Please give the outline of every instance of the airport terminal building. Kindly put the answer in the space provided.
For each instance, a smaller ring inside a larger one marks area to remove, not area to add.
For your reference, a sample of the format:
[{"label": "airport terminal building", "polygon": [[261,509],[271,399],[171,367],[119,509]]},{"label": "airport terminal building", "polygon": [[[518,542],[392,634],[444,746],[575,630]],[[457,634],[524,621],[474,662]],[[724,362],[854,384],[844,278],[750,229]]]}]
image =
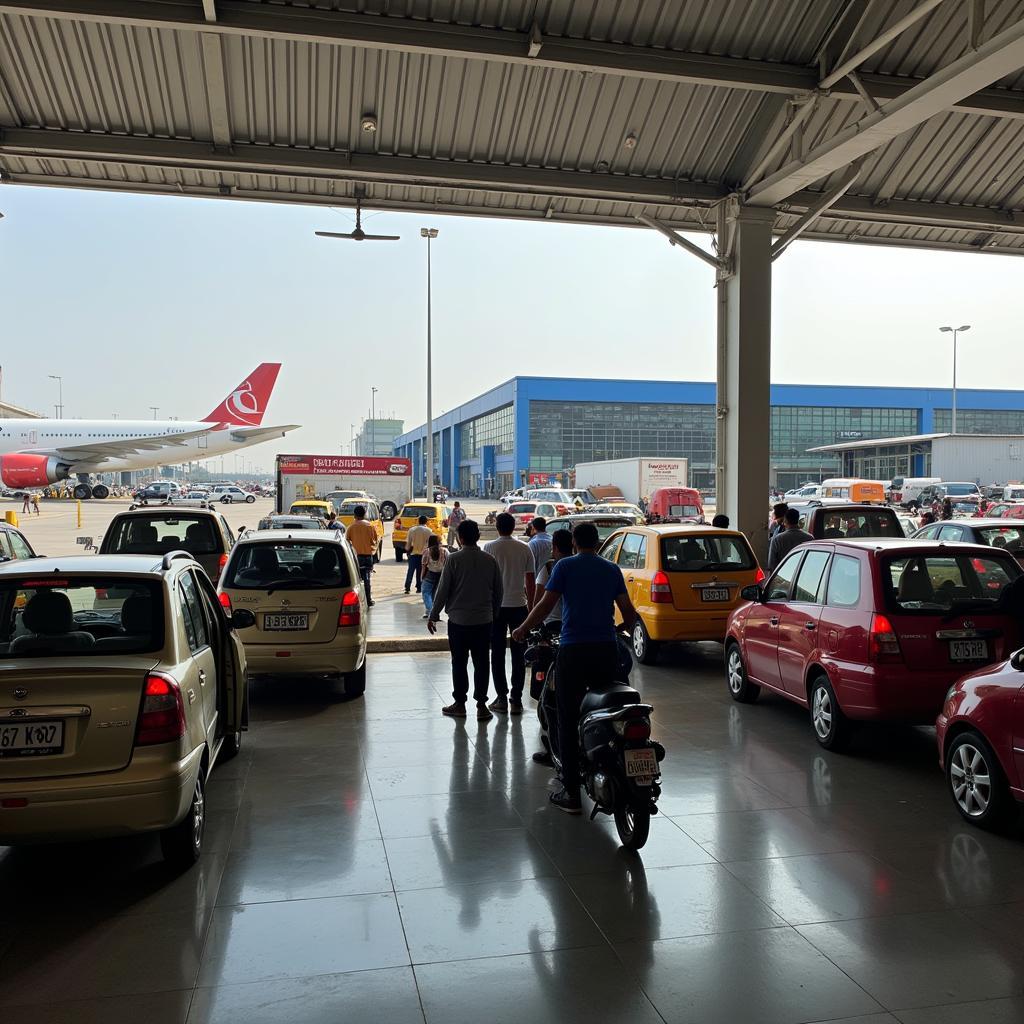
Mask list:
[{"label": "airport terminal building", "polygon": [[[434,421],[435,478],[462,494],[499,493],[526,482],[554,479],[565,484],[578,462],[636,456],[688,457],[692,484],[699,487],[715,487],[715,385],[711,382],[516,377],[438,417]],[[809,451],[838,443],[945,432],[952,426],[950,389],[778,384],[772,385],[771,482],[782,489],[841,473],[843,456],[837,452]],[[1024,391],[960,389],[957,393],[959,433],[1024,435]],[[412,459],[418,485],[423,486],[425,462],[424,425],[397,437],[393,453]]]}]

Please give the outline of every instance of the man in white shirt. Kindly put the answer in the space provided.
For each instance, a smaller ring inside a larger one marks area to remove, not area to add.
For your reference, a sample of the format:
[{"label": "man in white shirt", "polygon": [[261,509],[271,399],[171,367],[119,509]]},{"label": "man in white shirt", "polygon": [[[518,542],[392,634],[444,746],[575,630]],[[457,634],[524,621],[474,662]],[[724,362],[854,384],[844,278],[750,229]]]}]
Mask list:
[{"label": "man in white shirt", "polygon": [[431,537],[431,531],[427,525],[428,521],[426,515],[419,515],[417,524],[408,531],[406,542],[406,549],[408,564],[404,590],[406,594],[410,594],[410,585],[415,577],[416,592],[421,593],[421,578],[422,558]]},{"label": "man in white shirt", "polygon": [[525,642],[514,641],[510,642],[512,666],[510,691],[505,668],[505,650],[508,635],[524,621],[534,600],[535,578],[534,555],[528,545],[514,539],[515,519],[509,513],[500,513],[496,521],[499,537],[485,545],[484,550],[497,561],[501,572],[503,589],[502,606],[493,622],[491,642],[491,671],[497,696],[490,706],[491,711],[523,714],[522,695],[525,682]]}]

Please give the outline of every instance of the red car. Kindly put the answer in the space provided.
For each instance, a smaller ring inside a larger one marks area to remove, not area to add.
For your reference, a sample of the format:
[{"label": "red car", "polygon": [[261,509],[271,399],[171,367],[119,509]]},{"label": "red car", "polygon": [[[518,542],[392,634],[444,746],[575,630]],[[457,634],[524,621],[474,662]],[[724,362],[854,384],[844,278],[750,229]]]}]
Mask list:
[{"label": "red car", "polygon": [[731,614],[726,636],[726,671],[731,696],[739,702],[752,702],[765,687],[809,708],[816,738],[826,749],[841,749],[850,741],[852,720],[933,721],[951,684],[972,667],[1004,660],[1021,642],[1016,608],[1023,585],[1007,586],[1024,572],[1010,553],[977,545],[875,538],[808,542],[792,550],[765,583],[742,590],[747,601]]},{"label": "red car", "polygon": [[959,812],[967,821],[985,828],[997,828],[1009,822],[1016,814],[1018,802],[1024,801],[1024,651],[1019,649],[1008,660],[967,675],[951,687],[936,722],[940,766],[944,767],[948,786]]}]

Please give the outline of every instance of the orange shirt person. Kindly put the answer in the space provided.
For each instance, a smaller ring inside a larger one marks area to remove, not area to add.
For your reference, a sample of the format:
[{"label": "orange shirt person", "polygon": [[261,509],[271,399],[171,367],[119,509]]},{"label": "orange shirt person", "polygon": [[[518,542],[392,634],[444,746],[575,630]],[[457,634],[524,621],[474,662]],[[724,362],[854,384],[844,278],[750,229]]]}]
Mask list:
[{"label": "orange shirt person", "polygon": [[354,521],[346,530],[346,537],[356,554],[368,606],[372,607],[374,603],[371,597],[371,575],[378,544],[377,532],[366,520],[366,507],[358,504],[353,511]]}]

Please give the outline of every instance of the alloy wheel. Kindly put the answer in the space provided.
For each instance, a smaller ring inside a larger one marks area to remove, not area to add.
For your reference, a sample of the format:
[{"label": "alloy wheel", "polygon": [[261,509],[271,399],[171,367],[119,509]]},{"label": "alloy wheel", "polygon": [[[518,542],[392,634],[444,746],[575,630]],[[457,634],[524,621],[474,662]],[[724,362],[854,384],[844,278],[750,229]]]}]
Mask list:
[{"label": "alloy wheel", "polygon": [[193,846],[197,851],[201,848],[205,821],[205,800],[201,780],[197,780],[192,805],[192,838]]},{"label": "alloy wheel", "polygon": [[734,646],[729,651],[727,668],[728,682],[730,690],[734,695],[739,693],[743,684],[743,671],[742,660],[739,649]]},{"label": "alloy wheel", "polygon": [[642,661],[645,653],[646,645],[646,639],[642,625],[638,620],[633,627],[632,640],[634,654],[638,661]]},{"label": "alloy wheel", "polygon": [[992,781],[989,767],[982,752],[971,743],[965,742],[958,747],[953,754],[950,766],[950,780],[956,801],[965,814],[972,818],[982,816],[988,808],[992,794]]},{"label": "alloy wheel", "polygon": [[833,716],[833,709],[830,696],[825,687],[818,686],[814,692],[812,711],[812,722],[819,739],[827,738],[832,728]]}]

